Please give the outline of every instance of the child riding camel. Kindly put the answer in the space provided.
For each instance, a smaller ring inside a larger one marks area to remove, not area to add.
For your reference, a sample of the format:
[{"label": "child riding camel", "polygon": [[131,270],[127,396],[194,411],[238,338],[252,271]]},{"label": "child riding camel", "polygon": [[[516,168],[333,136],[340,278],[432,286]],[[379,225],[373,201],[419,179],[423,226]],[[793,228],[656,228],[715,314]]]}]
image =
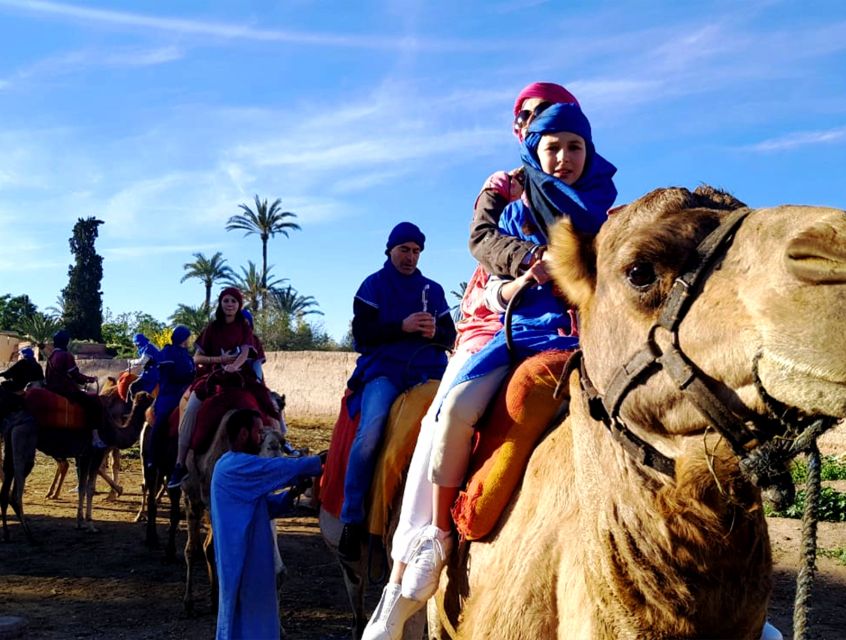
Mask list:
[{"label": "child riding camel", "polygon": [[[514,279],[493,278],[486,286],[486,302],[493,311],[499,311],[521,288],[528,287],[514,315],[513,338],[517,361],[545,349],[573,349],[578,339],[568,335],[572,329],[565,302],[555,296],[547,275],[540,248],[546,245],[548,228],[557,218],[567,215],[581,232],[595,234],[617,194],[612,179],[616,169],[594,151],[589,124],[576,103],[554,104],[531,112],[521,154],[526,178],[526,192],[522,199],[507,205],[498,226],[501,231],[532,246],[521,264],[500,265],[514,268],[520,275]],[[509,371],[511,355],[507,350],[504,332],[500,330],[472,356],[468,353],[453,369],[453,382],[440,390],[426,419],[434,420],[425,439],[421,434],[411,467],[427,465],[431,489],[425,482],[409,483],[404,494],[401,521],[394,540],[396,565],[382,598],[365,632],[364,639],[400,638],[405,620],[435,592],[441,571],[452,545],[450,510],[466,472],[473,428]],[[408,544],[408,526],[403,531],[404,555],[397,557],[396,543],[405,519],[417,520],[414,514],[407,515],[407,506],[413,511],[416,505],[432,517],[428,525]],[[425,495],[423,501],[414,495],[415,490]],[[431,496],[431,503],[424,504],[426,496]]]}]

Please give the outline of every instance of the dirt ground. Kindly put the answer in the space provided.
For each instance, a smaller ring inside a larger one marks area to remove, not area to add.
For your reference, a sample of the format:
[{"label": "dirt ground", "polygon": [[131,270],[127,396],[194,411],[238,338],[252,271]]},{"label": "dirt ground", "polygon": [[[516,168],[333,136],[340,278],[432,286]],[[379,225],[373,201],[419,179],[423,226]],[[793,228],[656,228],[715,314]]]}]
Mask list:
[{"label": "dirt ground", "polygon": [[[42,544],[34,547],[27,544],[17,523],[13,520],[10,543],[0,544],[0,616],[25,616],[29,626],[23,638],[53,640],[74,638],[147,639],[177,638],[196,639],[214,637],[215,620],[209,609],[206,575],[198,574],[197,611],[194,617],[185,616],[182,605],[185,563],[164,564],[162,551],[148,551],[143,544],[143,524],[132,522],[140,504],[140,476],[138,459],[124,459],[121,483],[126,491],[116,502],[106,502],[105,482],[99,481],[102,493],[95,496],[94,516],[101,533],[95,534],[75,530],[75,480],[70,476],[59,501],[44,499],[54,472],[53,461],[40,455],[27,485],[26,502],[32,528]],[[294,516],[279,521],[281,552],[289,570],[281,594],[281,616],[288,640],[323,640],[347,638],[351,620],[339,568],[320,536],[315,514],[302,505]],[[775,562],[775,586],[770,613],[772,621],[789,639],[800,537],[798,521],[772,518],[769,523]],[[811,613],[811,638],[826,639],[846,638],[846,567],[833,558],[820,557]],[[308,445],[314,451],[327,447],[330,434],[327,425],[311,424],[292,427],[291,440],[296,446]],[[846,524],[820,523],[819,547],[830,549],[846,546]],[[378,598],[378,587],[370,589],[368,607],[372,608]],[[182,546],[186,538],[183,527],[177,543]],[[160,518],[160,534],[164,535],[165,521]]]}]

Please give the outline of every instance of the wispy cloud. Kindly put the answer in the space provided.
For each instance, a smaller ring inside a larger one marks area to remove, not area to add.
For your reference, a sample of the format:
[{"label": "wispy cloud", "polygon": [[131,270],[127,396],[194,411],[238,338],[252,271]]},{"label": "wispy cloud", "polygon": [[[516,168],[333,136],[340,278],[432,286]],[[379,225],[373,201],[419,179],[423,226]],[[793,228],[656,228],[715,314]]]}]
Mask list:
[{"label": "wispy cloud", "polygon": [[168,63],[181,59],[184,55],[183,49],[175,46],[165,46],[150,48],[121,48],[113,50],[92,49],[72,51],[45,58],[21,68],[5,79],[0,79],[0,91],[10,89],[17,83],[34,78],[66,75],[98,68],[122,68],[154,66]]},{"label": "wispy cloud", "polygon": [[835,143],[846,141],[846,126],[825,130],[817,131],[795,132],[786,135],[768,139],[758,143],[743,148],[750,151],[764,152],[782,151],[806,146]]},{"label": "wispy cloud", "polygon": [[263,29],[245,25],[178,18],[161,17],[129,12],[83,7],[71,4],[41,0],[0,0],[0,5],[26,12],[120,27],[151,29],[183,35],[212,37],[230,40],[236,39],[305,45],[378,50],[472,51],[502,49],[510,44],[489,40],[445,39],[408,37],[387,37],[374,34],[359,35],[337,34],[323,32],[269,29]]},{"label": "wispy cloud", "polygon": [[213,250],[216,251],[222,247],[218,244],[194,244],[153,244],[113,247],[106,248],[102,250],[103,254],[107,257],[119,260],[126,259],[144,258],[150,256],[177,253],[188,255],[193,253]]}]

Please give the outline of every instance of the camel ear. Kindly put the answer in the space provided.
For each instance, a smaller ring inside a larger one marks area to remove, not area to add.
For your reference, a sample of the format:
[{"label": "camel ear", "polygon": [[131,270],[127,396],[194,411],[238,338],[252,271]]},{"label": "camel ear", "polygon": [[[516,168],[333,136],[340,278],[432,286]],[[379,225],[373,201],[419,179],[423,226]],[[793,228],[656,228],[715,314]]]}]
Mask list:
[{"label": "camel ear", "polygon": [[593,295],[596,284],[596,256],[595,237],[577,233],[568,219],[563,219],[552,228],[549,250],[552,261],[552,274],[557,285],[571,303],[578,308],[585,307]]}]

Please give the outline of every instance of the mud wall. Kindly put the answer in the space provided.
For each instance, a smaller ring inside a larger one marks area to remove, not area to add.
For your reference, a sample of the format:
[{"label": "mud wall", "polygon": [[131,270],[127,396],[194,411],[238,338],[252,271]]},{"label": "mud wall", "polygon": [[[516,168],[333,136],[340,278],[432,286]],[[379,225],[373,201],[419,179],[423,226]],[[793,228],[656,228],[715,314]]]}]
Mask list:
[{"label": "mud wall", "polygon": [[[307,419],[324,420],[331,425],[335,420],[347,380],[353,369],[358,354],[346,352],[288,351],[268,353],[264,371],[268,387],[286,396],[286,415],[291,419]],[[101,380],[110,375],[115,377],[127,367],[127,360],[95,360],[79,359],[78,363],[81,371],[87,375],[97,375]]]}]

